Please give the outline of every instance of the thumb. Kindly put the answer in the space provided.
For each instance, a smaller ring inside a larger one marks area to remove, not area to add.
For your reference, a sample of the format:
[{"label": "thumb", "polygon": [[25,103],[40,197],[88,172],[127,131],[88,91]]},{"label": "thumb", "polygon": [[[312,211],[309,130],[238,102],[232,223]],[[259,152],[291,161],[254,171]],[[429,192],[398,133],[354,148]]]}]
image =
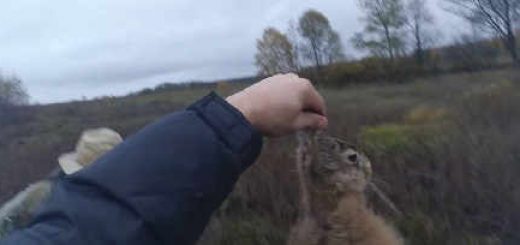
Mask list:
[{"label": "thumb", "polygon": [[308,129],[323,129],[327,127],[328,121],[326,117],[318,114],[317,113],[307,112],[302,112],[297,118],[294,125],[295,129],[295,130]]}]

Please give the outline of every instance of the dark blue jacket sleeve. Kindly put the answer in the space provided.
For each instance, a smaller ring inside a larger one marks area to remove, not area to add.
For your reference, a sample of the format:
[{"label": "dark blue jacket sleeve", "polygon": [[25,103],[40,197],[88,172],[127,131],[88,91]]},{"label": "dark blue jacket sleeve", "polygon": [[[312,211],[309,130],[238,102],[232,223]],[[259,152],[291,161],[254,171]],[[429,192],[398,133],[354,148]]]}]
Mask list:
[{"label": "dark blue jacket sleeve", "polygon": [[14,233],[0,244],[137,244],[194,244],[208,222],[210,216],[231,191],[240,174],[254,162],[261,149],[262,137],[246,120],[238,111],[221,98],[212,93],[184,110],[167,116],[141,130],[90,166],[57,182],[50,197],[36,218],[28,228]]}]

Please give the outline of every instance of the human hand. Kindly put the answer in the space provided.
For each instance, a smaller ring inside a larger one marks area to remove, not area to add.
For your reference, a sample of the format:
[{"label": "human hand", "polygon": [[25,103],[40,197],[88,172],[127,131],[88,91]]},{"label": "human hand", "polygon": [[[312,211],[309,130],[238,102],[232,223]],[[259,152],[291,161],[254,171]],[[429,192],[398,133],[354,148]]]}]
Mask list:
[{"label": "human hand", "polygon": [[233,95],[229,96],[226,100],[240,111],[254,127],[267,136],[281,136],[292,133],[301,129],[324,129],[328,123],[326,116],[326,107],[323,99],[319,93],[314,88],[309,80],[300,78],[296,75],[292,74],[278,75],[267,78]]}]

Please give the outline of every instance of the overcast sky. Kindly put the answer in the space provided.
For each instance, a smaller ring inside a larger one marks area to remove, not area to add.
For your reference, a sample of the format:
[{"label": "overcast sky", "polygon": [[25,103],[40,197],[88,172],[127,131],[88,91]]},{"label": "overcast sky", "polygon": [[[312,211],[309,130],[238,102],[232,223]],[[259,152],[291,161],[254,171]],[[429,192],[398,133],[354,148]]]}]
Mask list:
[{"label": "overcast sky", "polygon": [[[128,0],[3,0],[0,10],[0,68],[4,75],[15,74],[23,80],[34,102],[45,103],[107,95],[120,95],[165,82],[177,82],[191,80],[214,80],[255,74],[256,70],[254,66],[255,43],[265,27],[274,26],[286,31],[289,20],[296,20],[306,9],[313,8],[324,13],[330,20],[332,25],[342,36],[347,55],[355,58],[356,52],[349,44],[350,36],[362,29],[361,14],[357,6],[357,0],[218,0],[150,0],[146,1]],[[442,27],[444,39],[448,39],[451,34],[461,31],[460,20],[445,12],[438,6],[441,0],[429,0],[438,25]]]}]

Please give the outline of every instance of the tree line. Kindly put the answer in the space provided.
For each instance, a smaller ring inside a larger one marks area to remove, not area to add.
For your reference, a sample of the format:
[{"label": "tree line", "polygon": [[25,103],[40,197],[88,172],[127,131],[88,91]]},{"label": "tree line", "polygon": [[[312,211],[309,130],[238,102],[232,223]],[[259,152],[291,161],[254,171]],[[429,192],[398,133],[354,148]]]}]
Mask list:
[{"label": "tree line", "polygon": [[[369,53],[371,57],[383,60],[390,64],[395,63],[405,58],[413,57],[416,67],[425,67],[428,56],[428,51],[435,49],[438,33],[427,0],[358,0],[359,6],[363,13],[364,30],[351,37],[351,42],[356,49]],[[315,73],[320,74],[324,66],[345,61],[341,38],[337,31],[332,28],[329,21],[325,15],[315,10],[308,10],[298,20],[296,26],[290,25],[288,33],[284,33],[272,27],[266,28],[261,38],[257,40],[257,52],[255,56],[255,62],[260,75],[271,75],[277,73],[301,71],[302,68],[314,68]],[[520,60],[518,56],[517,26],[520,21],[520,0],[443,0],[446,5],[446,10],[468,21],[474,29],[474,33],[482,32],[489,34],[490,40],[498,40],[505,49],[513,63],[520,64]],[[481,37],[470,38],[464,34],[453,46],[459,48],[456,53],[466,52],[466,56],[476,55],[473,53],[485,53],[490,49],[481,45],[486,40]]]},{"label": "tree line", "polygon": [[[424,68],[429,58],[428,52],[435,49],[436,36],[434,19],[428,7],[428,0],[357,0],[363,15],[364,30],[351,38],[352,45],[361,51],[369,53],[372,57],[394,65],[405,58],[413,57],[416,67]],[[291,24],[288,33],[284,33],[272,27],[266,28],[261,38],[257,40],[257,52],[255,56],[255,63],[261,76],[265,76],[277,73],[294,72],[312,68],[317,75],[323,74],[323,69],[346,60],[340,34],[331,27],[330,23],[325,15],[315,10],[307,10],[296,23]],[[506,51],[513,63],[520,65],[517,36],[520,19],[520,0],[441,0],[447,4],[446,10],[468,21],[476,32],[485,32],[492,36],[491,40],[497,40]],[[497,56],[496,49],[490,48],[481,37],[463,35],[452,45],[444,48],[447,56],[466,67],[479,67],[475,60],[486,61]],[[28,96],[21,80],[15,77],[5,77],[0,74],[0,109],[15,105],[28,103]],[[365,73],[377,73],[377,69],[367,68]]]}]

